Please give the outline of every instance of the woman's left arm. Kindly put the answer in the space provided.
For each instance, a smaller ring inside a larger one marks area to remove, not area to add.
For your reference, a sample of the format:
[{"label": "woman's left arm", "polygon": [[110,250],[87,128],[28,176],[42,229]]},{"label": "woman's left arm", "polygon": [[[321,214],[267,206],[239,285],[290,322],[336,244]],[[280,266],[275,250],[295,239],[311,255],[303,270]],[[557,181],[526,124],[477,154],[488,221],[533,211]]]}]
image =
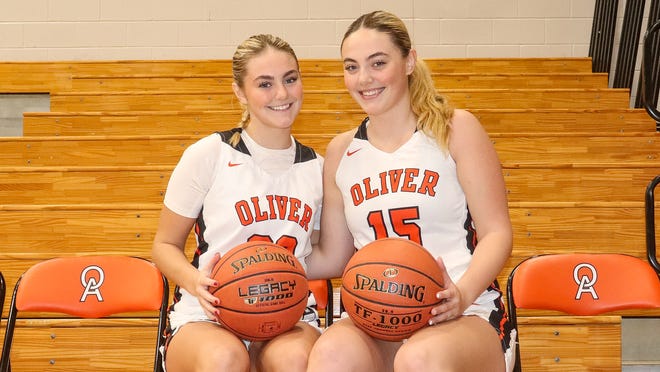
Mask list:
[{"label": "woman's left arm", "polygon": [[449,144],[449,150],[457,165],[458,178],[466,196],[468,206],[476,228],[478,241],[471,263],[465,273],[456,284],[461,296],[460,310],[464,311],[497,277],[511,254],[513,237],[505,186],[500,161],[490,138],[476,117],[465,110],[456,110],[452,120]]}]

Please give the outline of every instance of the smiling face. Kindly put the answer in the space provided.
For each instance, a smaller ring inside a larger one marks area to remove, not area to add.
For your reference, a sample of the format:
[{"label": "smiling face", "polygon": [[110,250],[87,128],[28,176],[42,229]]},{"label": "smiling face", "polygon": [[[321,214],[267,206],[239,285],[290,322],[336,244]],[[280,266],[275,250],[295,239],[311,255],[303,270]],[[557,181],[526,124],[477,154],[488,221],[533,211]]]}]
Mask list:
[{"label": "smiling face", "polygon": [[301,107],[303,92],[298,66],[295,57],[286,52],[269,47],[248,61],[246,72],[242,80],[242,88],[233,83],[234,91],[240,102],[247,107],[251,120],[248,128],[250,132],[260,130],[286,130],[288,133]]},{"label": "smiling face", "polygon": [[389,35],[374,29],[360,28],[345,38],[341,49],[344,66],[344,83],[352,96],[369,116],[377,116],[389,113],[393,110],[410,108],[410,101],[408,83],[408,76],[414,68],[414,52],[404,57],[399,49],[392,42]]}]

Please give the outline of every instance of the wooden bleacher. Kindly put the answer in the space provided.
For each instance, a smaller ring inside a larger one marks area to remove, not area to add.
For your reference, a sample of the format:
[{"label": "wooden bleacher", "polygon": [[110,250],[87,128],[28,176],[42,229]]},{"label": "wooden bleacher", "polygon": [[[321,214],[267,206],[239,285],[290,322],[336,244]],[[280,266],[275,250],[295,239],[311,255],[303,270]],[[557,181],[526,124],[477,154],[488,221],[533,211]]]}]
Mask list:
[{"label": "wooden bleacher", "polygon": [[[0,252],[0,267],[11,289],[22,271],[40,260],[54,256],[90,254],[126,254],[148,258],[168,177],[184,148],[203,135],[235,126],[241,114],[229,89],[230,83],[230,61],[127,61],[0,63],[0,92],[50,92],[52,113],[24,113],[24,137],[0,138],[0,236],[5,244]],[[589,58],[500,59],[447,59],[427,60],[439,87],[456,106],[471,109],[487,129],[502,161],[514,231],[514,251],[498,279],[503,288],[510,270],[523,258],[542,253],[615,251],[645,258],[644,191],[648,182],[660,172],[660,149],[654,123],[643,110],[628,108],[628,90],[607,88],[607,76],[592,73]],[[143,329],[155,326],[155,319],[128,317],[134,326],[118,326],[111,321],[102,329],[90,327],[84,322],[65,322],[57,318],[22,318],[30,332],[16,338],[14,371],[91,369],[96,370],[149,370],[152,348]],[[620,315],[580,318],[544,312],[526,311],[519,315],[524,370],[592,370],[613,371],[621,369]],[[356,126],[364,115],[344,90],[339,60],[302,60],[305,105],[293,129],[298,139],[324,153],[327,142],[337,133]],[[81,334],[118,340],[111,348],[121,361],[97,360],[91,365],[88,347],[73,340]],[[31,338],[51,339],[51,335],[58,335],[47,350],[33,348]],[[64,351],[66,360],[50,364],[51,355]],[[658,315],[658,312],[621,313],[633,316]],[[191,235],[188,248],[195,246]]]},{"label": "wooden bleacher", "polygon": [[[52,111],[61,112],[74,111],[194,111],[215,110],[220,108],[239,110],[240,105],[233,92],[223,92],[205,91],[196,92],[168,90],[164,91],[139,91],[90,92],[64,92],[51,94],[50,106]],[[456,107],[491,109],[522,109],[532,107],[546,109],[556,108],[605,109],[612,107],[625,107],[630,99],[627,89],[608,89],[604,88],[590,89],[571,88],[567,89],[462,89],[442,90]],[[328,89],[324,90],[305,90],[302,109],[324,108],[330,110],[358,110],[359,106],[344,89]]]},{"label": "wooden bleacher", "polygon": [[[3,161],[4,166],[107,166],[174,165],[186,147],[199,139],[202,135],[123,135],[119,136],[45,136],[5,138],[0,144],[0,152],[8,155]],[[657,140],[660,136],[653,133],[619,133],[615,135],[616,140],[611,136],[580,133],[490,134],[501,161],[505,167],[545,166],[550,168],[607,164],[614,167],[637,166],[655,166],[660,155]],[[300,141],[313,147],[322,155],[333,134],[312,134],[307,133],[296,135]]]},{"label": "wooden bleacher", "polygon": [[[204,76],[218,74],[230,75],[231,69],[231,60],[157,61],[148,60],[129,61],[47,62],[4,62],[0,64],[0,86],[5,93],[59,92],[72,90],[72,83],[75,78],[91,78],[95,76]],[[592,73],[591,60],[587,58],[526,58],[512,59],[508,58],[470,59],[455,58],[426,60],[432,73],[471,73],[486,74],[501,73],[534,74],[559,73]],[[337,60],[327,59],[325,60],[300,60],[300,66],[303,74],[325,73],[342,74],[342,64]]]},{"label": "wooden bleacher", "polygon": [[[459,89],[482,88],[486,86],[517,89],[526,88],[601,88],[607,86],[607,74],[601,73],[537,73],[531,74],[509,73],[437,73],[432,75],[437,87],[441,89]],[[216,74],[191,76],[185,75],[132,75],[110,75],[106,76],[92,75],[76,75],[71,81],[71,89],[76,92],[133,91],[139,90],[160,91],[167,90],[174,86],[180,91],[231,92],[232,75],[228,74]],[[329,85],[339,87],[343,84],[343,74],[335,73],[306,73],[303,82],[306,90],[324,90]]]},{"label": "wooden bleacher", "polygon": [[[69,136],[92,135],[171,135],[178,134],[199,135],[234,126],[240,118],[240,112],[233,110],[209,110],[207,111],[174,111],[62,112],[29,112],[24,114],[24,124],[23,135],[28,136]],[[545,109],[527,108],[523,109],[470,109],[481,121],[485,129],[491,133],[532,133],[540,131],[551,133],[579,131],[589,133],[613,133],[648,132],[649,118],[645,111],[625,108],[591,109]],[[335,134],[350,129],[365,116],[361,110],[302,110],[293,128],[294,134],[311,133]]]},{"label": "wooden bleacher", "polygon": [[[14,204],[50,205],[63,204],[134,203],[161,203],[173,164],[166,165],[120,166],[38,166],[6,167],[0,168],[0,200],[10,201]],[[641,197],[626,192],[632,187],[642,189],[648,184],[648,179],[656,176],[657,169],[656,165],[639,163],[635,168],[616,163],[609,166],[605,164],[600,167],[576,167],[550,168],[546,165],[541,164],[522,167],[518,164],[505,165],[503,171],[508,193],[508,199],[511,204],[529,202],[528,193],[534,193],[535,199],[533,203],[545,202],[591,204],[611,201],[613,195],[620,195],[616,200],[622,203],[637,203]]]}]

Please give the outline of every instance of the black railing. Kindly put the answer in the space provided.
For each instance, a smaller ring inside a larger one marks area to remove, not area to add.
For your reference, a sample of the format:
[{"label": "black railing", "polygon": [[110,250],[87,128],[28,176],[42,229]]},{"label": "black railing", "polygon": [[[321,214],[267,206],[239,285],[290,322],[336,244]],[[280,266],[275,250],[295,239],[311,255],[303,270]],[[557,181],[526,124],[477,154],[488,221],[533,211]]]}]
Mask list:
[{"label": "black railing", "polygon": [[657,259],[656,252],[655,217],[655,212],[654,191],[660,180],[660,176],[656,176],[649,184],[646,189],[645,202],[646,239],[646,243],[647,259],[656,272],[660,275],[660,264]]},{"label": "black railing", "polygon": [[647,30],[643,38],[642,64],[639,78],[637,82],[637,95],[635,101],[632,105],[636,108],[645,108],[649,115],[656,123],[656,131],[660,132],[660,110],[658,110],[658,96],[660,92],[660,32],[660,0],[626,0],[626,7],[621,30],[619,50],[615,65],[611,67],[612,45],[615,33],[618,6],[619,0],[596,0],[595,5],[589,54],[592,59],[592,72],[609,72],[614,69],[612,85],[616,88],[628,88],[632,93],[635,65],[637,60],[640,31],[645,8],[649,5]]},{"label": "black railing", "polygon": [[609,72],[611,61],[613,43],[615,34],[618,0],[596,0],[592,25],[591,39],[589,51],[589,57],[592,57],[592,72]]},{"label": "black railing", "polygon": [[658,100],[658,88],[660,77],[660,67],[658,63],[658,57],[660,53],[658,46],[660,39],[656,34],[660,29],[660,20],[650,26],[644,36],[643,49],[643,55],[641,71],[641,91],[642,101],[647,112],[656,122],[656,130],[660,131],[660,112],[657,108]]},{"label": "black railing", "polygon": [[621,29],[621,34],[613,81],[613,88],[623,88],[632,89],[633,85],[639,43],[642,23],[644,12],[644,5],[646,0],[627,0],[625,6],[625,11]]}]

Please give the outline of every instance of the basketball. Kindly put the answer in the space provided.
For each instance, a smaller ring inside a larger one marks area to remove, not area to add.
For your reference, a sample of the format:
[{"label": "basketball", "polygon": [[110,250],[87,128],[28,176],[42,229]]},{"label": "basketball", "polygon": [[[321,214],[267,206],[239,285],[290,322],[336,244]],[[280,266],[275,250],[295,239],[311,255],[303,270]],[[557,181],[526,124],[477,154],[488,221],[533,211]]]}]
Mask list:
[{"label": "basketball", "polygon": [[431,309],[440,303],[435,294],[443,289],[442,274],[434,257],[420,245],[410,240],[398,238],[386,238],[374,241],[364,246],[353,255],[346,266],[342,277],[341,300],[345,310],[356,326],[373,337],[388,341],[399,341],[409,337],[412,333],[428,324]]},{"label": "basketball", "polygon": [[253,242],[238,245],[222,256],[211,272],[211,277],[218,281],[218,286],[209,288],[210,292],[220,299],[219,312],[219,321],[226,328],[242,339],[257,341],[268,340],[291,329],[301,318],[307,305],[308,291],[308,284],[305,271],[300,263],[293,254],[281,246],[267,242]]}]

